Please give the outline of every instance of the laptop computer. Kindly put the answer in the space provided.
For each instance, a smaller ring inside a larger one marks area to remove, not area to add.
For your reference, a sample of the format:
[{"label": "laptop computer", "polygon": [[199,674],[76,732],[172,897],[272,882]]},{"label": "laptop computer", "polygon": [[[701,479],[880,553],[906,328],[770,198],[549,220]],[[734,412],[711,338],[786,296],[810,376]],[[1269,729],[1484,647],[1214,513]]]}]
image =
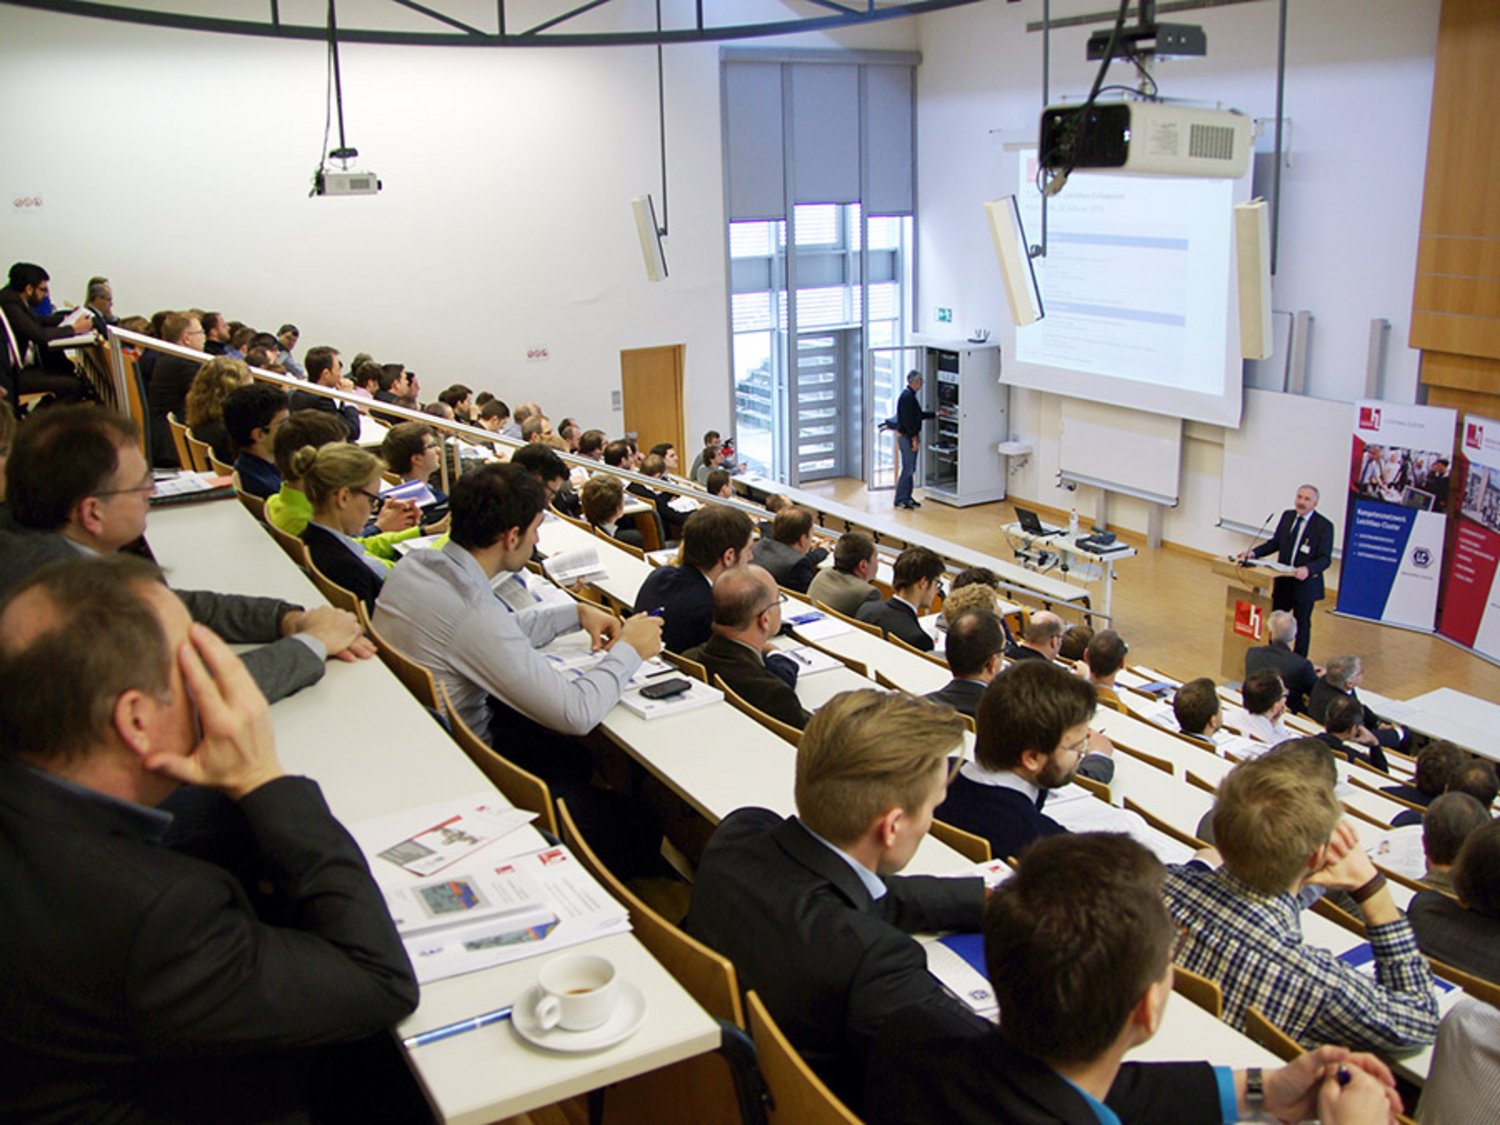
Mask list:
[{"label": "laptop computer", "polygon": [[1019,523],[1023,531],[1034,536],[1050,536],[1062,534],[1063,528],[1049,527],[1043,524],[1035,511],[1017,505],[1014,509]]}]

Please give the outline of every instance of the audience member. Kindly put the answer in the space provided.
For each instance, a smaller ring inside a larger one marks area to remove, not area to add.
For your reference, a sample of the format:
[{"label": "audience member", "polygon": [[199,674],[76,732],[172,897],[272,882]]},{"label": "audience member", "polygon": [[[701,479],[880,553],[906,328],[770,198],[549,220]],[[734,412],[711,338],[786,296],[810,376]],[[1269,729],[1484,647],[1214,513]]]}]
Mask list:
[{"label": "audience member", "polygon": [[278,387],[267,383],[254,382],[230,392],[223,403],[224,426],[239,454],[233,462],[239,489],[264,500],[275,494],[281,487],[281,476],[276,466],[273,443],[276,430],[289,416],[287,394]]},{"label": "audience member", "polygon": [[85,309],[91,314],[94,331],[102,335],[106,333],[108,327],[119,324],[119,319],[113,315],[113,302],[112,287],[108,278],[102,277],[94,277],[89,280],[86,291]]},{"label": "audience member", "polygon": [[767,570],[779,585],[803,594],[808,591],[819,566],[828,555],[826,548],[812,546],[813,513],[808,509],[792,505],[777,512],[773,522],[772,537],[759,539],[752,551],[752,560]]},{"label": "audience member", "polygon": [[1095,633],[1089,626],[1082,624],[1074,624],[1065,629],[1058,654],[1061,659],[1075,662],[1083,660],[1088,645]]},{"label": "audience member", "polygon": [[1263,1092],[1251,1092],[1248,1074],[1199,1062],[1125,1063],[1124,1056],[1156,1034],[1172,991],[1174,924],[1160,902],[1164,868],[1148,849],[1124,835],[1088,834],[1039,840],[1022,859],[1017,872],[991,894],[984,912],[984,943],[989,976],[1003,1016],[998,1028],[958,1038],[925,1025],[921,1013],[885,1024],[872,1057],[866,1103],[874,1123],[942,1125],[957,1121],[1003,1120],[1009,1122],[1234,1121],[1267,1115],[1296,1121],[1315,1117],[1325,1082],[1377,1103],[1381,1123],[1400,1105],[1393,1078],[1383,1062],[1336,1047],[1322,1047],[1264,1075]]},{"label": "audience member", "polygon": [[858,605],[856,619],[878,626],[886,636],[895,636],[920,651],[929,652],[935,648],[935,641],[921,626],[919,617],[928,611],[934,599],[940,594],[941,578],[946,568],[943,558],[925,547],[908,547],[898,556],[894,566],[891,597],[883,601],[873,600]]},{"label": "audience member", "polygon": [[428,485],[437,506],[446,503],[447,495],[432,481],[439,468],[442,448],[436,433],[430,426],[417,422],[402,422],[389,427],[382,441],[381,454],[389,471],[400,477],[403,483],[419,481]]},{"label": "audience member", "polygon": [[1414,1118],[1423,1125],[1470,1125],[1487,1119],[1488,1108],[1500,1103],[1500,1008],[1473,997],[1464,997],[1445,1015],[1439,1027],[1431,1068]]},{"label": "audience member", "polygon": [[[373,619],[384,638],[430,671],[448,693],[459,716],[473,731],[512,761],[542,778],[589,822],[583,829],[623,878],[656,870],[660,834],[633,810],[633,802],[594,790],[588,784],[593,762],[587,749],[572,737],[588,734],[617,702],[635,669],[661,649],[661,619],[639,613],[622,623],[599,608],[580,602],[546,602],[518,611],[494,596],[490,583],[499,573],[522,570],[534,549],[546,499],[541,485],[520,465],[489,464],[459,479],[450,496],[451,534],[445,547],[412,553],[386,580]],[[537,649],[575,629],[583,629],[603,658],[576,676],[562,677]]]},{"label": "audience member", "polygon": [[[78,560],[35,575],[0,610],[0,682],[28,685],[0,696],[0,854],[4,867],[5,938],[0,939],[0,988],[7,997],[0,1116],[18,1120],[314,1120],[333,1107],[349,1112],[360,1088],[386,1085],[362,1065],[350,1066],[326,1048],[383,1035],[417,1006],[418,990],[408,959],[358,846],[330,813],[315,782],[284,775],[276,754],[268,706],[242,662],[161,583],[159,571],[138,559]],[[262,920],[230,872],[160,845],[171,816],[155,808],[183,782],[212,790],[238,805],[273,897],[274,924]],[[81,926],[79,903],[93,907]]]},{"label": "audience member", "polygon": [[1222,708],[1214,681],[1206,676],[1189,681],[1178,688],[1174,694],[1172,702],[1173,712],[1181,733],[1211,748],[1215,745],[1213,736],[1222,726]]},{"label": "audience member", "polygon": [[1342,696],[1330,700],[1324,714],[1325,731],[1318,736],[1339,756],[1352,762],[1363,761],[1383,772],[1388,772],[1389,764],[1377,738],[1362,725],[1363,707],[1357,700]]},{"label": "audience member", "polygon": [[680,470],[680,462],[677,449],[672,443],[660,443],[650,448],[650,453],[662,457],[666,473],[677,474]]},{"label": "audience member", "polygon": [[316,568],[328,579],[356,595],[371,613],[390,566],[367,551],[357,536],[362,532],[379,500],[383,466],[381,460],[372,453],[348,443],[335,442],[320,447],[306,446],[293,455],[292,467],[312,505],[312,517],[300,535]]},{"label": "audience member", "polygon": [[[1004,637],[998,617],[992,612],[981,609],[971,609],[961,613],[949,624],[946,635],[945,655],[953,678],[942,688],[927,694],[926,698],[949,705],[970,718],[976,717],[980,700],[988,686],[1004,665]],[[967,587],[977,591],[980,587]]]},{"label": "audience member", "polygon": [[692,463],[687,474],[690,479],[702,483],[699,472],[702,467],[707,451],[711,448],[719,448],[721,444],[721,434],[715,430],[709,430],[704,433],[701,449]]},{"label": "audience member", "polygon": [[[352,391],[362,398],[374,401],[381,387],[382,368],[372,361],[368,360],[351,366]],[[367,408],[359,408],[367,412]]]},{"label": "audience member", "polygon": [[1021,639],[1015,650],[1009,654],[1013,660],[1041,660],[1052,663],[1059,655],[1065,627],[1062,619],[1052,612],[1043,610],[1030,613],[1023,629]]},{"label": "audience member", "polygon": [[785,598],[770,573],[758,565],[729,568],[716,578],[713,585],[713,636],[703,644],[690,649],[682,655],[704,666],[711,677],[720,675],[729,688],[752,706],[788,725],[802,731],[811,717],[796,695],[797,666],[790,658],[772,653],[766,646],[781,629],[781,605]]},{"label": "audience member", "polygon": [[1067,831],[1063,826],[1042,813],[1049,791],[1068,785],[1086,760],[1097,780],[1108,781],[1113,774],[1112,748],[1106,739],[1091,736],[1089,724],[1098,702],[1091,686],[1050,661],[1014,663],[996,676],[980,700],[977,716],[974,760],[962,764],[937,815],[944,821],[988,840],[995,858],[1018,857],[1035,838]]},{"label": "audience member", "polygon": [[510,422],[510,412],[507,404],[495,397],[481,406],[477,423],[485,429],[505,436],[519,436],[519,431],[514,435],[507,434]]},{"label": "audience member", "polygon": [[731,476],[729,472],[721,468],[716,468],[707,473],[704,483],[705,490],[711,496],[722,499],[732,499],[734,495]]},{"label": "audience member", "polygon": [[1382,787],[1382,791],[1426,808],[1436,797],[1446,792],[1451,775],[1465,759],[1464,753],[1454,744],[1445,740],[1436,740],[1425,745],[1417,754],[1412,785],[1399,784]]},{"label": "audience member", "polygon": [[809,598],[847,616],[854,617],[860,606],[866,602],[879,600],[879,592],[872,583],[878,569],[879,554],[873,538],[866,533],[850,531],[840,537],[834,546],[832,567],[818,569],[807,590]]},{"label": "audience member", "polygon": [[224,352],[227,357],[248,360],[248,353],[251,348],[251,342],[256,334],[254,329],[242,324],[237,323],[230,325],[230,338]]},{"label": "audience member", "polygon": [[[1000,605],[999,576],[988,567],[972,566],[963,569],[954,577],[949,589],[949,597],[972,586],[978,586],[988,591],[993,600],[992,604],[982,608],[989,608],[999,616],[1002,630],[1005,637],[1007,658],[1013,657],[1017,647],[1015,639]],[[981,608],[979,603],[966,603],[961,600],[960,605],[966,608]],[[944,598],[944,608],[946,612],[948,599]],[[950,621],[953,615],[944,614]]]},{"label": "audience member", "polygon": [[566,484],[568,477],[568,468],[555,451],[542,445],[529,445],[516,450],[510,462],[523,468],[543,486],[545,503],[551,504]]},{"label": "audience member", "polygon": [[1446,793],[1433,800],[1422,819],[1422,837],[1426,866],[1421,882],[1434,890],[1453,894],[1452,868],[1461,847],[1471,833],[1491,822],[1488,812],[1475,798],[1464,793]]},{"label": "audience member", "polygon": [[582,432],[581,426],[571,418],[565,418],[556,428],[557,436],[563,441],[566,451],[570,453],[576,453]]},{"label": "audience member", "polygon": [[545,415],[534,414],[521,425],[521,438],[528,443],[543,443],[548,439],[554,436],[550,420]]},{"label": "audience member", "polygon": [[593,429],[585,431],[580,437],[577,452],[580,457],[602,462],[603,456],[603,450],[606,443],[606,435],[600,430]]},{"label": "audience member", "polygon": [[712,588],[721,572],[749,562],[752,528],[748,516],[740,510],[708,505],[693,512],[684,525],[679,565],[654,568],[641,585],[636,604],[637,612],[662,611],[664,648],[679,654],[706,642],[712,634],[713,607]]},{"label": "audience member", "polygon": [[1451,869],[1454,897],[1434,889],[1417,892],[1408,908],[1409,921],[1423,952],[1438,961],[1492,982],[1500,983],[1500,822],[1490,822],[1472,831],[1461,846]]},{"label": "audience member", "polygon": [[607,443],[603,451],[603,461],[607,466],[629,470],[635,470],[637,463],[632,448],[631,443],[624,439],[617,439]]},{"label": "audience member", "polygon": [[[298,388],[290,393],[289,405],[293,413],[305,410],[315,410],[335,415],[341,419],[345,427],[344,439],[358,438],[360,430],[359,410],[356,406],[337,401],[332,398]],[[331,389],[352,389],[352,384],[344,380],[341,356],[337,350],[326,346],[318,346],[309,349],[306,355],[306,367],[308,378],[312,384]]]},{"label": "audience member", "polygon": [[[1431,973],[1411,931],[1334,797],[1332,779],[1307,756],[1297,756],[1305,745],[1327,760],[1328,749],[1314,739],[1296,740],[1236,767],[1221,782],[1211,824],[1223,866],[1215,871],[1200,863],[1170,867],[1164,891],[1168,908],[1185,934],[1176,962],[1218,983],[1224,995],[1223,1019],[1243,1031],[1247,1007],[1253,1005],[1289,1036],[1308,1047],[1334,1040],[1361,1049],[1404,1051],[1433,1041],[1438,1015]],[[1310,885],[1348,892],[1361,912],[1376,964],[1373,976],[1302,939],[1299,891]]]},{"label": "audience member", "polygon": [[633,547],[642,548],[644,544],[642,533],[634,527],[623,527],[619,525],[623,514],[625,493],[620,479],[611,475],[596,474],[586,481],[581,492],[581,501],[584,517],[592,527],[606,536]]},{"label": "audience member", "polygon": [[1286,690],[1279,676],[1274,670],[1265,669],[1247,676],[1240,689],[1246,717],[1242,734],[1246,737],[1270,747],[1293,736],[1286,726],[1283,717],[1286,711]]},{"label": "audience member", "polygon": [[695,460],[692,478],[697,484],[707,487],[710,475],[714,470],[719,469],[722,458],[722,451],[720,446],[715,444],[704,449]]},{"label": "audience member", "polygon": [[1363,669],[1361,659],[1356,656],[1340,656],[1329,660],[1325,673],[1315,684],[1308,697],[1307,713],[1318,722],[1323,722],[1328,702],[1342,694],[1360,703],[1363,709],[1362,723],[1379,741],[1384,748],[1404,751],[1409,747],[1410,739],[1408,734],[1393,724],[1385,721],[1359,700],[1356,689],[1362,682]]},{"label": "audience member", "polygon": [[201,323],[205,334],[203,349],[209,356],[218,357],[225,355],[230,337],[229,324],[220,312],[204,312]]},{"label": "audience member", "polygon": [[1491,810],[1500,787],[1494,764],[1482,758],[1471,758],[1458,766],[1450,777],[1446,791],[1466,793],[1476,799],[1487,812]]},{"label": "audience member", "polygon": [[1084,658],[1089,680],[1093,685],[1100,701],[1117,707],[1121,704],[1115,688],[1115,677],[1124,666],[1128,651],[1128,645],[1114,629],[1105,629],[1095,634],[1086,648]]},{"label": "audience member", "polygon": [[1245,657],[1245,676],[1266,669],[1274,670],[1280,677],[1288,692],[1288,709],[1297,714],[1303,713],[1307,705],[1308,697],[1315,687],[1320,673],[1306,656],[1301,655],[1294,650],[1297,634],[1297,622],[1294,614],[1287,610],[1274,610],[1267,619],[1267,645],[1248,648]]},{"label": "audience member", "polygon": [[909,933],[979,928],[984,897],[982,879],[895,876],[910,860],[927,831],[947,780],[946,756],[962,748],[963,722],[953,711],[911,696],[870,690],[839,694],[813,715],[796,753],[796,816],[784,819],[768,809],[742,808],[722,820],[703,854],[684,927],[735,963],[741,987],[755,990],[799,1053],[828,1085],[858,1114],[869,1046],[884,1023],[929,1011],[942,1031],[980,1033],[989,1027],[927,972],[926,954]]},{"label": "audience member", "polygon": [[293,351],[300,338],[300,330],[294,324],[283,324],[276,333],[277,341],[280,346],[278,360],[286,373],[300,379],[307,379],[306,372],[293,355]]},{"label": "audience member", "polygon": [[[40,309],[49,301],[50,277],[46,270],[32,263],[16,262],[10,268],[7,285],[0,289],[0,310],[15,337],[14,369],[6,376],[3,386],[12,403],[18,403],[21,393],[51,393],[63,398],[74,399],[84,395],[84,387],[67,355],[49,346],[50,342],[92,330],[93,314],[85,309],[66,324],[60,314],[41,314]],[[0,347],[0,357],[7,353],[9,348]]]},{"label": "audience member", "polygon": [[950,589],[943,601],[939,627],[946,630],[962,613],[974,610],[982,610],[998,617],[998,600],[993,590],[981,584],[972,584],[957,590]]},{"label": "audience member", "polygon": [[[169,414],[181,422],[185,418],[187,393],[202,363],[199,359],[159,352],[147,386],[147,408],[150,419],[153,458],[155,466],[179,468],[179,459],[168,421]],[[170,313],[163,319],[160,337],[163,341],[200,352],[205,338],[199,319],[187,313]]]},{"label": "audience member", "polygon": [[[112,554],[138,541],[145,532],[153,479],[138,444],[139,430],[131,420],[94,405],[50,408],[19,429],[7,467],[10,508],[21,533],[5,533],[0,548],[0,595],[49,563]],[[201,591],[176,591],[194,618],[231,643],[263,644],[243,657],[262,692],[274,701],[321,679],[328,655],[349,659],[368,657],[374,652],[351,614],[325,607],[309,611],[283,601]]]},{"label": "audience member", "polygon": [[251,383],[249,368],[241,361],[221,356],[204,364],[199,369],[187,393],[185,422],[193,437],[209,444],[216,459],[226,464],[234,462],[236,452],[224,420],[224,406],[229,394]]},{"label": "audience member", "polygon": [[438,400],[452,409],[455,419],[464,422],[470,422],[473,412],[473,390],[464,384],[456,383],[444,389],[438,396]]},{"label": "audience member", "polygon": [[452,407],[440,401],[424,404],[421,408],[422,413],[447,421],[456,421],[456,416]]}]

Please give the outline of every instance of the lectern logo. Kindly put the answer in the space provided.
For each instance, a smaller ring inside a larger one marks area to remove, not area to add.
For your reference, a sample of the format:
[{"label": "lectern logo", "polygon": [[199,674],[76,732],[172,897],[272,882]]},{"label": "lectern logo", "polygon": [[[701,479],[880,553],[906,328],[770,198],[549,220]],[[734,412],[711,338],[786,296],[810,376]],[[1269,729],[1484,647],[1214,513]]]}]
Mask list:
[{"label": "lectern logo", "polygon": [[1358,429],[1367,430],[1379,431],[1381,427],[1381,409],[1377,407],[1361,406],[1359,410]]},{"label": "lectern logo", "polygon": [[1263,639],[1263,617],[1261,609],[1255,603],[1238,599],[1235,604],[1233,629],[1235,633],[1258,642]]}]

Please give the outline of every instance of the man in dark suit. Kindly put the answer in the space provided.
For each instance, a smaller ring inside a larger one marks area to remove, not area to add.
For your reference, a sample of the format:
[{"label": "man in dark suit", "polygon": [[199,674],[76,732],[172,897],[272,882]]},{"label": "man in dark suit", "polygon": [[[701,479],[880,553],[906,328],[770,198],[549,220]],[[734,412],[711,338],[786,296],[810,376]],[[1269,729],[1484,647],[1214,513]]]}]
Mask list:
[{"label": "man in dark suit", "polygon": [[1389,771],[1389,764],[1377,737],[1363,725],[1363,705],[1356,700],[1343,695],[1330,700],[1324,715],[1325,730],[1316,737],[1329,746],[1336,756],[1352,762],[1363,761],[1384,773]]},{"label": "man in dark suit", "polygon": [[910,510],[921,506],[913,497],[913,481],[919,453],[923,423],[936,417],[936,413],[922,409],[919,396],[924,381],[920,372],[913,370],[908,374],[906,387],[898,397],[896,419],[897,441],[900,458],[900,467],[893,506]]},{"label": "man in dark suit", "polygon": [[51,341],[93,331],[92,315],[85,310],[65,324],[61,313],[39,314],[38,307],[46,305],[50,292],[50,277],[46,270],[32,263],[17,262],[11,266],[7,285],[0,289],[0,350],[6,361],[2,366],[8,369],[0,386],[4,386],[14,406],[22,393],[51,393],[70,400],[82,397],[87,393],[68,356],[49,346]]},{"label": "man in dark suit", "polygon": [[1382,786],[1382,791],[1412,803],[1426,807],[1446,791],[1452,775],[1464,763],[1465,755],[1455,744],[1445,740],[1437,740],[1424,746],[1417,754],[1412,785],[1400,785]]},{"label": "man in dark suit", "polygon": [[682,655],[703,665],[711,676],[721,676],[729,688],[754,707],[801,731],[812,716],[802,706],[795,692],[797,666],[790,658],[766,651],[767,643],[780,632],[782,595],[770,574],[763,567],[752,565],[729,569],[720,574],[713,584],[713,636],[704,644],[690,649]]},{"label": "man in dark suit", "polygon": [[[282,774],[267,706],[243,665],[211,631],[196,624],[153,567],[137,558],[77,560],[35,576],[0,609],[0,681],[28,686],[0,697],[0,861],[6,872],[0,904],[8,923],[0,940],[0,988],[8,1002],[0,1039],[0,1117],[17,1120],[312,1120],[314,1099],[358,1094],[350,1073],[339,1075],[326,1047],[379,1037],[416,1006],[418,987],[384,901],[356,844],[330,813],[315,782]],[[245,888],[226,870],[161,845],[172,818],[156,807],[184,782],[233,800],[249,827],[279,925],[262,921]],[[379,1071],[360,1068],[359,1082],[379,1079]]]},{"label": "man in dark suit", "polygon": [[1361,722],[1383,747],[1404,752],[1410,747],[1410,735],[1405,730],[1383,719],[1358,698],[1357,689],[1362,682],[1362,661],[1358,656],[1348,655],[1330,659],[1324,674],[1314,685],[1308,697],[1307,714],[1320,723],[1325,722],[1327,710],[1332,701],[1339,698],[1349,698],[1359,705],[1362,713]]},{"label": "man in dark suit", "polygon": [[1337,1047],[1322,1047],[1264,1076],[1196,1062],[1124,1063],[1127,1052],[1153,1038],[1172,990],[1171,952],[1176,929],[1160,898],[1165,870],[1147,848],[1123,835],[1088,834],[1040,841],[1026,855],[1015,874],[996,889],[985,906],[984,933],[987,971],[1004,1017],[998,1028],[965,1038],[940,1037],[919,1018],[891,1021],[881,1033],[869,1070],[868,1105],[875,1125],[945,1125],[957,1121],[1002,1121],[1015,1125],[1096,1125],[1100,1121],[1215,1122],[1268,1115],[1297,1121],[1316,1115],[1323,1087],[1376,1105],[1382,1119],[1398,1105],[1392,1077],[1384,1064]]},{"label": "man in dark suit", "polygon": [[[169,414],[181,423],[186,423],[186,398],[191,385],[204,361],[174,354],[160,353],[153,367],[147,389],[147,407],[150,415],[152,450],[155,466],[172,468],[181,467],[168,419]],[[162,339],[183,348],[201,351],[204,343],[204,331],[197,317],[189,313],[173,312],[162,320]]]},{"label": "man in dark suit", "polygon": [[1272,537],[1264,543],[1240,553],[1239,560],[1244,561],[1274,554],[1279,562],[1294,567],[1292,575],[1277,577],[1273,583],[1272,608],[1292,611],[1298,624],[1294,652],[1305,657],[1309,648],[1312,607],[1326,596],[1323,573],[1331,563],[1335,532],[1330,521],[1315,510],[1319,500],[1319,489],[1305,483],[1297,491],[1293,508],[1283,512]]},{"label": "man in dark suit", "polygon": [[1200,677],[1183,684],[1174,692],[1172,702],[1173,713],[1182,734],[1211,749],[1215,747],[1214,736],[1222,726],[1222,708],[1214,681],[1206,677]]},{"label": "man in dark suit", "polygon": [[1066,629],[1065,624],[1059,616],[1049,611],[1041,610],[1029,614],[1022,632],[1021,641],[1010,654],[1013,660],[1038,660],[1050,663],[1058,658]]},{"label": "man in dark suit", "polygon": [[[130,419],[94,405],[50,408],[20,429],[7,468],[11,512],[20,532],[0,532],[0,595],[49,563],[116,553],[144,535],[153,477],[138,446],[139,430]],[[195,619],[233,643],[266,643],[243,658],[262,691],[273,701],[318,681],[324,673],[324,657],[336,655],[347,660],[375,654],[353,615],[326,606],[310,611],[278,600],[199,591],[177,592]]]},{"label": "man in dark suit", "polygon": [[909,547],[898,556],[893,569],[893,596],[885,601],[867,601],[859,606],[856,615],[858,620],[878,626],[888,636],[895,636],[921,651],[928,652],[935,648],[935,642],[920,625],[919,617],[928,610],[941,589],[940,580],[946,568],[941,557],[925,547]]},{"label": "man in dark suit", "polygon": [[948,778],[946,757],[962,745],[963,723],[952,711],[904,694],[859,691],[838,695],[813,716],[796,755],[797,816],[785,819],[765,809],[742,809],[723,819],[702,855],[685,928],[734,962],[743,987],[756,990],[794,1046],[832,1089],[859,1113],[868,1045],[884,1023],[930,1011],[936,1024],[954,1034],[982,1032],[988,1025],[948,992],[927,970],[924,950],[908,933],[979,927],[985,891],[979,878],[894,877],[908,862],[925,835]]},{"label": "man in dark suit", "polygon": [[982,610],[965,610],[949,624],[946,635],[945,655],[954,678],[941,689],[927,694],[928,699],[949,705],[971,718],[976,716],[980,699],[989,684],[1000,671],[1004,663],[1004,635],[997,616]]},{"label": "man in dark suit", "polygon": [[[987,839],[996,858],[1016,857],[1037,837],[1062,833],[1067,829],[1041,812],[1049,791],[1070,784],[1090,750],[1101,756],[1112,749],[1106,738],[1092,735],[1088,725],[1096,710],[1097,698],[1091,684],[1049,661],[1026,661],[1011,664],[995,678],[981,700],[976,720],[975,760],[962,765],[937,813],[940,820]],[[1111,774],[1114,763],[1105,757]]]},{"label": "man in dark suit", "polygon": [[806,593],[828,552],[825,548],[812,546],[813,513],[807,509],[796,506],[786,506],[775,514],[770,537],[762,537],[752,549],[752,560],[769,571],[776,583],[800,593]]},{"label": "man in dark suit", "polygon": [[699,508],[684,523],[680,565],[658,567],[646,577],[637,596],[637,612],[663,611],[663,647],[680,654],[707,641],[713,630],[713,583],[723,571],[748,563],[753,525],[745,512],[715,505]]},{"label": "man in dark suit", "polygon": [[[352,389],[352,384],[347,384],[342,375],[343,367],[340,354],[336,349],[325,346],[316,346],[307,351],[305,362],[309,382],[331,389]],[[293,412],[308,409],[314,409],[338,415],[344,422],[351,440],[358,437],[361,426],[358,408],[351,404],[343,403],[328,397],[299,389],[291,391],[289,405]],[[396,416],[390,416],[390,422],[401,421]]]},{"label": "man in dark suit", "polygon": [[1277,672],[1286,688],[1288,709],[1298,714],[1305,713],[1308,696],[1313,690],[1321,673],[1306,656],[1294,650],[1298,629],[1296,616],[1288,610],[1273,610],[1267,621],[1267,645],[1248,648],[1245,658],[1245,674],[1247,678],[1255,672],[1268,669]]}]

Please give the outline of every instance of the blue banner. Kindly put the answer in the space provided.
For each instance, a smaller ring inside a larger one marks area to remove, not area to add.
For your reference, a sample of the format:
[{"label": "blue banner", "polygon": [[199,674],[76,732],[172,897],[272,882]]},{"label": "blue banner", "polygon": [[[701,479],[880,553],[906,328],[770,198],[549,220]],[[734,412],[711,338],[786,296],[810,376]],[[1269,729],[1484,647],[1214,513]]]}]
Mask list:
[{"label": "blue banner", "polygon": [[1349,516],[1337,603],[1339,612],[1377,620],[1383,619],[1387,601],[1395,584],[1417,512],[1371,500],[1355,499]]}]

